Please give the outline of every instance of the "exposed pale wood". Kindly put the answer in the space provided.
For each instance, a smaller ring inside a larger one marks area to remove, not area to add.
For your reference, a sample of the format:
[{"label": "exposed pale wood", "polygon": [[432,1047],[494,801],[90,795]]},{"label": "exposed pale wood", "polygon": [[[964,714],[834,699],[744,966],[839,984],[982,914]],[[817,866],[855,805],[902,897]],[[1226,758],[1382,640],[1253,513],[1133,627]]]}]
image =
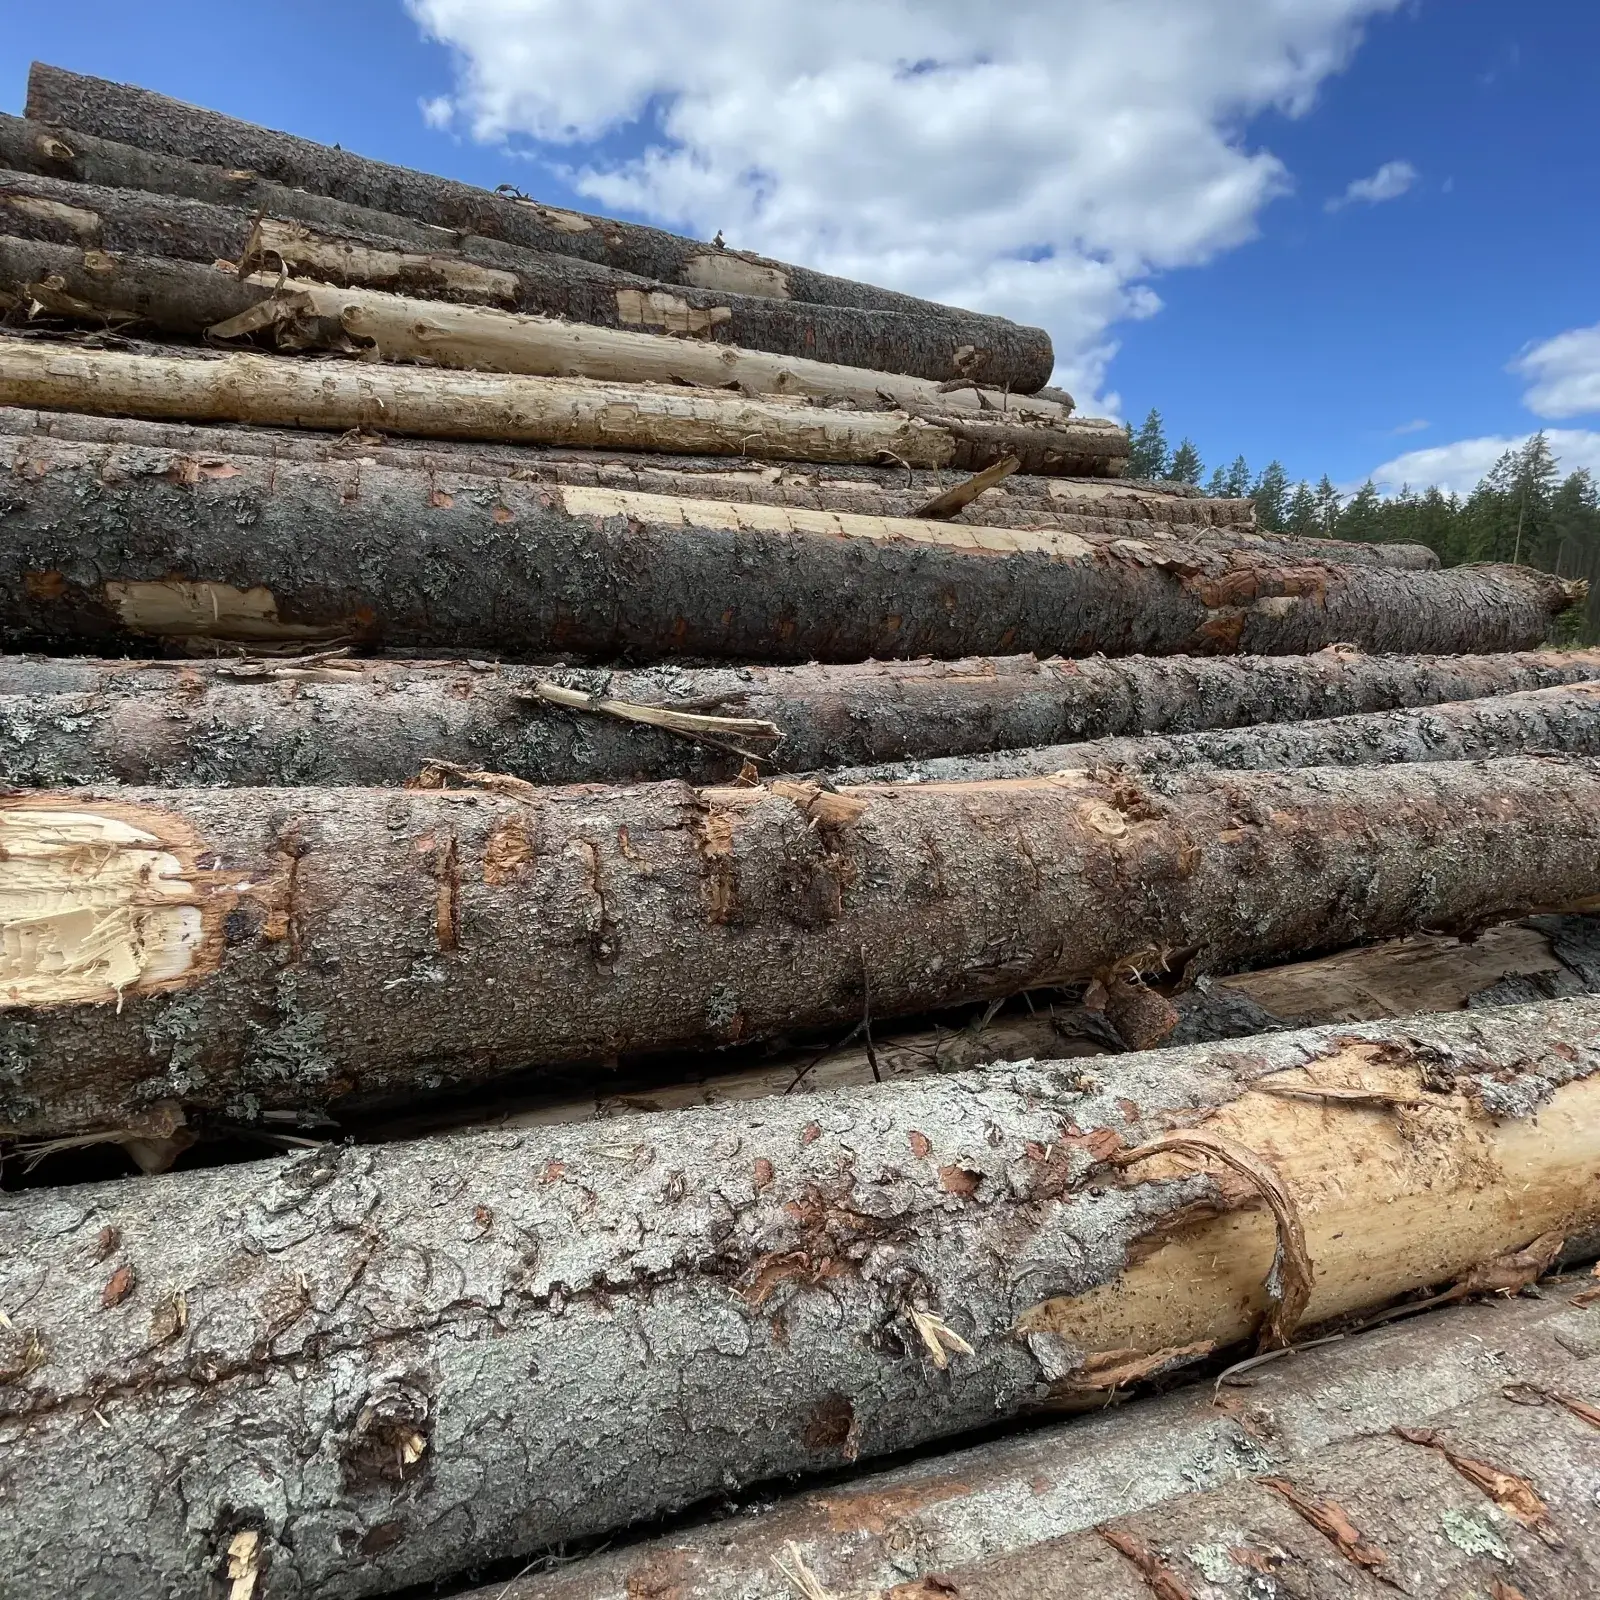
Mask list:
[{"label": "exposed pale wood", "polygon": [[944,521],[953,518],[980,496],[1017,471],[1021,464],[1014,456],[999,462],[919,506],[912,515]]},{"label": "exposed pale wood", "polygon": [[[0,1250],[11,1291],[0,1408],[11,1492],[0,1535],[2,1568],[29,1597],[171,1594],[214,1569],[243,1528],[255,1531],[268,1594],[338,1600],[405,1589],[802,1471],[828,1470],[995,1424],[1075,1387],[1093,1357],[1165,1354],[1198,1322],[1226,1338],[1252,1333],[1274,1242],[1255,1190],[1171,1156],[1165,1174],[1104,1160],[1172,1129],[1223,1131],[1269,1161],[1299,1207],[1317,1276],[1309,1314],[1376,1311],[1395,1298],[1450,1284],[1546,1235],[1576,1237],[1600,1228],[1600,1001],[1585,999],[1480,1014],[1356,1025],[1096,1063],[1091,1087],[1076,1062],[783,1101],[377,1147],[328,1147],[298,1157],[13,1198],[0,1214]],[[1405,1086],[1426,1110],[1307,1104],[1262,1092],[1274,1080],[1354,1078]],[[1097,1303],[1116,1284],[1078,1346],[1043,1334],[1035,1307]],[[1126,1340],[1122,1308],[1154,1261],[1174,1256],[1168,1288]],[[1465,1426],[1452,1439],[1464,1456],[1507,1457]],[[1428,1471],[1456,1472],[1436,1450],[1411,1445]],[[1542,1431],[1587,1424],[1559,1410]]]}]

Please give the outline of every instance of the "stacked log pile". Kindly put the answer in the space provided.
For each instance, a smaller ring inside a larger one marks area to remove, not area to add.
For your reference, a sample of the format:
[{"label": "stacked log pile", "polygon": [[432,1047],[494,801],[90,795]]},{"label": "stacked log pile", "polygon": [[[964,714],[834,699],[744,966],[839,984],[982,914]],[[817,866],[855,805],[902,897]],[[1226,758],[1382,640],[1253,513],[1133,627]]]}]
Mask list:
[{"label": "stacked log pile", "polygon": [[[1074,414],[1042,331],[714,245],[401,169],[104,81],[36,65],[25,118],[0,118],[0,1053],[0,1570],[19,1595],[281,1597],[480,1591],[506,1599],[896,1596],[1584,1593],[1600,1588],[1593,1262],[1600,1244],[1600,653],[1560,647],[1580,587],[1513,564],[1442,569],[1430,551],[1265,533],[1246,502],[1126,479],[1127,430]],[[714,1522],[725,1497],[769,1508]]]}]

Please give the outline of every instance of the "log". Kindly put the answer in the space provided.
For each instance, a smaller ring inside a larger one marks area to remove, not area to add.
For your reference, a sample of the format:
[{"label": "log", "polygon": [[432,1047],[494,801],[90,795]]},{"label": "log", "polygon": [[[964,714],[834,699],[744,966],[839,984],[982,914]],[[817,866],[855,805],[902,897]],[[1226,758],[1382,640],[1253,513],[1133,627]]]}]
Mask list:
[{"label": "log", "polygon": [[[313,465],[31,440],[16,452],[8,485],[7,541],[0,551],[0,642],[5,648],[150,653],[151,642],[182,650],[355,644],[419,650],[641,659],[698,655],[771,662],[1032,652],[1047,654],[1302,654],[1340,641],[1383,652],[1513,651],[1537,645],[1583,587],[1527,568],[1492,566],[1413,572],[1305,563],[1286,567],[1232,552],[1067,534],[859,516],[367,467]],[[25,351],[38,369],[141,359]],[[372,368],[299,368],[310,380],[370,384]],[[237,358],[227,389],[256,375],[263,358]],[[208,374],[224,363],[186,360],[171,365]],[[0,347],[0,375],[16,361]]]},{"label": "log", "polygon": [[[29,1597],[182,1593],[248,1555],[266,1595],[354,1600],[611,1529],[796,1471],[822,1471],[985,1426],[1104,1381],[1111,1359],[1147,1353],[1146,1372],[1252,1336],[1266,1315],[1277,1228],[1255,1185],[1197,1156],[1133,1157],[1172,1127],[1268,1156],[1277,1204],[1294,1207],[1312,1276],[1303,1325],[1366,1313],[1421,1290],[1503,1276],[1502,1259],[1536,1241],[1539,1260],[1600,1225],[1600,1000],[1576,1000],[1482,1014],[1330,1029],[1101,1063],[1090,1088],[1073,1063],[743,1107],[373,1148],[328,1147],[291,1158],[15,1197],[0,1215],[9,1296],[0,1423],[8,1449],[8,1516],[0,1522],[0,1563]],[[1321,1084],[1419,1104],[1414,1111],[1272,1092]],[[1093,1304],[1072,1345],[1042,1326]],[[1159,1269],[1170,1292],[1150,1304],[1135,1286]],[[1119,1311],[1139,1305],[1136,1339]]]},{"label": "log", "polygon": [[[189,424],[0,407],[0,434],[18,437],[41,435],[82,443],[138,444],[195,454],[256,455],[292,462],[361,462],[431,471],[619,488],[700,498],[882,515],[904,515],[947,485],[948,475],[899,467],[762,465],[711,457],[643,455],[616,450],[590,451],[436,440],[420,441],[362,432],[336,437],[298,430]],[[1162,494],[1119,479],[1018,476],[975,507],[958,515],[957,522],[1021,526],[1060,526],[1075,532],[1101,530],[1135,538],[1150,530],[1136,525],[1155,521],[1176,538],[1210,539],[1209,530],[1254,534],[1260,548],[1342,562],[1433,570],[1441,563],[1428,547],[1266,535],[1254,527],[1251,501]]]},{"label": "log", "polygon": [[860,788],[832,794],[807,785],[698,790],[683,784],[543,789],[488,777],[488,790],[86,789],[0,795],[1,877],[10,928],[0,951],[0,1059],[28,1062],[27,1072],[0,1081],[0,1133],[46,1137],[116,1129],[171,1103],[251,1120],[265,1112],[365,1105],[643,1051],[702,1049],[919,1012],[1117,973],[1159,970],[1183,950],[1189,979],[1435,927],[1467,929],[1600,895],[1600,764],[1552,759],[1177,777],[1148,793],[1128,777],[1075,774],[1011,784]]},{"label": "log", "polygon": [[[1128,435],[1120,426],[1075,418],[1052,423],[1009,416],[914,418],[902,413],[850,411],[777,396],[754,400],[723,391],[703,390],[242,355],[207,359],[178,350],[163,356],[41,346],[8,339],[0,344],[0,404],[199,421],[250,422],[341,431],[374,427],[435,438],[476,439],[692,454],[869,463],[891,458],[924,467],[980,468],[1007,454],[1019,454],[1033,472],[1115,476],[1125,463]],[[67,279],[52,303],[71,310],[116,277],[118,263],[110,258]],[[182,263],[154,263],[140,278],[140,293],[181,295],[184,306],[195,307]],[[207,316],[239,285],[218,271]],[[0,240],[0,258],[55,248]],[[142,316],[145,300],[128,297]]]},{"label": "log", "polygon": [[[267,346],[292,351],[324,351],[459,370],[730,388],[745,394],[805,397],[882,411],[898,406],[929,418],[968,413],[1005,422],[1065,419],[1068,409],[1054,402],[968,388],[954,393],[930,380],[751,351],[656,333],[597,327],[471,305],[412,299],[362,288],[340,288],[268,272],[242,279],[223,266],[8,236],[0,239],[0,292],[59,316],[151,328],[163,334],[219,343],[252,335]],[[1126,435],[1113,424],[1101,423],[1101,432]]]},{"label": "log", "polygon": [[[45,242],[210,262],[251,256],[253,243],[306,276],[332,282],[356,282],[429,298],[474,300],[611,327],[643,329],[941,381],[986,375],[986,382],[1030,394],[1049,373],[1053,361],[1048,335],[995,318],[846,308],[668,285],[606,266],[435,228],[252,179],[109,145],[110,161],[91,152],[66,164],[50,153],[66,147],[44,128],[0,116],[0,165],[29,170],[0,174],[0,216],[8,233]],[[989,358],[974,372],[974,337],[981,338]],[[177,172],[150,174],[143,169],[152,161]]]},{"label": "log", "polygon": [[[1594,1279],[1546,1280],[1540,1297],[1452,1306],[1346,1337],[1250,1373],[1247,1389],[1208,1384],[812,1490],[724,1517],[474,1590],[463,1600],[636,1600],[643,1595],[692,1595],[697,1600],[781,1600],[795,1553],[829,1595],[879,1595],[907,1582],[919,1600],[964,1600],[1011,1563],[1041,1580],[1061,1558],[1041,1547],[1104,1522],[1248,1482],[1251,1477],[1321,1471],[1330,1454],[1399,1427],[1450,1427],[1469,1409],[1487,1405],[1507,1420],[1519,1419],[1575,1461],[1589,1459],[1594,1438],[1557,1396],[1596,1398],[1584,1355],[1600,1347],[1600,1305],[1575,1311],[1566,1297]],[[1506,1520],[1486,1504],[1468,1505],[1458,1528],[1509,1531]],[[1019,1592],[1030,1600],[1048,1593],[1097,1600],[1108,1591],[1090,1582],[1051,1590],[1042,1583]],[[954,1586],[918,1596],[917,1583],[936,1573]],[[1183,1547],[1168,1534],[1153,1546]]]},{"label": "log", "polygon": [[1099,770],[1121,767],[1152,775],[1204,767],[1234,770],[1333,765],[1367,766],[1410,761],[1476,760],[1496,756],[1558,751],[1600,756],[1600,685],[1592,682],[1432,706],[1230,730],[1123,738],[839,769],[829,774],[835,783],[982,781],[1039,776],[1063,770]]},{"label": "log", "polygon": [[[510,664],[365,660],[344,653],[239,661],[142,661],[0,656],[0,780],[45,788],[84,783],[397,786],[413,781],[432,758],[545,784],[677,778],[706,784],[735,780],[749,758],[786,771],[835,769],[835,782],[1043,774],[1072,767],[1281,766],[1472,758],[1546,749],[1598,754],[1591,686],[1600,676],[1600,650],[1465,658],[1370,658],[1329,651],[1310,658],[1092,658],[1080,664],[1021,657],[833,666],[603,669],[542,668]],[[1428,707],[1459,695],[1473,697],[1434,711],[1353,716],[1234,734],[1039,744],[1040,735],[1117,726],[1296,722],[1312,713],[1398,699]],[[623,720],[615,705],[671,710],[752,725],[679,734]],[[560,709],[540,699],[540,685],[559,686],[579,701]],[[1526,684],[1572,685],[1520,694]],[[764,723],[782,735],[774,744],[759,732]]]},{"label": "log", "polygon": [[[380,162],[186,105],[151,92],[35,63],[30,73],[27,117],[50,125],[70,147],[74,131],[225,169],[245,169],[270,181],[445,228],[503,240],[537,250],[585,258],[664,282],[789,300],[950,318],[951,309],[913,296],[710,245],[637,224],[571,212]],[[981,351],[987,341],[979,336],[971,341]]]},{"label": "log", "polygon": [[[1513,1388],[1448,1410],[1420,1430],[1399,1426],[1326,1448],[1295,1464],[1289,1475],[1270,1474],[1200,1494],[1181,1495],[1149,1510],[1079,1533],[880,1590],[882,1600],[1184,1600],[1200,1596],[1248,1600],[1262,1594],[1385,1600],[1397,1593],[1433,1600],[1474,1594],[1507,1600],[1528,1596],[1594,1593],[1600,1568],[1600,1514],[1592,1494],[1598,1450],[1593,1406],[1531,1403]],[[507,1596],[564,1591],[500,1585]]]},{"label": "log", "polygon": [[365,1141],[410,1138],[473,1127],[542,1127],[598,1120],[634,1112],[661,1112],[908,1080],[1031,1059],[1085,1058],[1159,1046],[1193,1045],[1303,1027],[1515,1004],[1600,993],[1600,916],[1537,916],[1465,937],[1422,934],[1230,976],[1202,979],[1195,989],[1170,993],[1171,974],[1124,975],[1121,980],[1025,994],[996,1011],[993,1004],[942,1013],[933,1023],[877,1023],[869,1046],[857,1028],[842,1044],[734,1049],[667,1065],[645,1058],[619,1061],[616,1070],[581,1093],[513,1084],[456,1102],[353,1119],[343,1130]]}]

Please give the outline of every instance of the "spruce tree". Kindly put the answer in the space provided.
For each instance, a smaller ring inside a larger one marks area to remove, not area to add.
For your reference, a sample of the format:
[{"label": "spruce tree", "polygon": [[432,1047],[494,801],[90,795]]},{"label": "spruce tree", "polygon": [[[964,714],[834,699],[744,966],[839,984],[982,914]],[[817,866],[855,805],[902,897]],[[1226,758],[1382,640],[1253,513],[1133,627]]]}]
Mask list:
[{"label": "spruce tree", "polygon": [[1241,454],[1236,457],[1223,477],[1225,496],[1232,498],[1240,498],[1249,494],[1250,474],[1245,457]]},{"label": "spruce tree", "polygon": [[1318,531],[1325,536],[1332,537],[1337,536],[1337,528],[1341,502],[1341,497],[1328,476],[1324,473],[1314,492]]},{"label": "spruce tree", "polygon": [[1257,524],[1265,531],[1280,532],[1287,530],[1290,488],[1284,468],[1280,462],[1272,460],[1251,485],[1248,492],[1255,503]]},{"label": "spruce tree", "polygon": [[1126,475],[1136,479],[1161,480],[1168,476],[1168,451],[1162,416],[1153,406],[1133,439]]},{"label": "spruce tree", "polygon": [[1191,485],[1199,485],[1203,471],[1203,464],[1197,449],[1191,440],[1184,437],[1168,464],[1166,475],[1170,480]]},{"label": "spruce tree", "polygon": [[1213,472],[1209,481],[1206,486],[1206,493],[1213,498],[1227,498],[1229,494],[1227,475],[1220,464]]},{"label": "spruce tree", "polygon": [[1319,532],[1316,498],[1308,482],[1302,479],[1296,486],[1287,508],[1285,518],[1288,531],[1301,535],[1310,535]]}]

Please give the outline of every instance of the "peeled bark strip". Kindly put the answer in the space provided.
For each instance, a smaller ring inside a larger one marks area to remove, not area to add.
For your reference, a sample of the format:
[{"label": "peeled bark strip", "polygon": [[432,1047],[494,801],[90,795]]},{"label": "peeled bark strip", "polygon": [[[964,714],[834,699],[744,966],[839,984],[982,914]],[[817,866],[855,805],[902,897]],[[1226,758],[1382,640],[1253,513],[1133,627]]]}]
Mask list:
[{"label": "peeled bark strip", "polygon": [[947,757],[837,770],[830,777],[840,783],[995,780],[1038,776],[1060,771],[1125,767],[1150,775],[1203,767],[1235,770],[1334,765],[1366,766],[1419,761],[1475,760],[1500,756],[1556,752],[1600,756],[1600,685],[1592,682],[1427,707],[1220,731],[1103,740],[973,756]]},{"label": "peeled bark strip", "polygon": [[[611,1528],[789,1472],[826,1469],[993,1423],[1073,1385],[1086,1360],[1127,1342],[1114,1299],[1077,1345],[1025,1328],[1093,1297],[1186,1245],[1206,1255],[1141,1322],[1137,1347],[1169,1356],[1196,1324],[1237,1341],[1260,1321],[1275,1232],[1254,1188],[1185,1158],[1122,1168],[1104,1160],[1177,1125],[1268,1149],[1305,1226],[1316,1272],[1309,1321],[1369,1310],[1410,1292],[1456,1281],[1530,1241],[1600,1228],[1600,1001],[1577,1000],[1487,1014],[1340,1028],[1100,1063],[1091,1089],[1073,1065],[1028,1064],[1006,1073],[651,1118],[368,1149],[324,1148],[293,1159],[14,1198],[0,1218],[6,1302],[4,1409],[11,1513],[0,1523],[0,1562],[28,1595],[168,1595],[221,1571],[233,1542],[249,1532],[267,1595],[372,1595]],[[1271,1086],[1368,1082],[1423,1103],[1410,1111],[1290,1098]]]},{"label": "peeled bark strip", "polygon": [[[54,125],[70,147],[73,130],[224,169],[246,169],[271,181],[442,227],[599,262],[666,282],[775,298],[951,318],[953,310],[913,296],[698,242],[642,225],[561,210],[373,160],[194,107],[139,88],[91,78],[36,62],[30,72],[27,114],[30,120]],[[975,355],[986,351],[985,328],[997,319],[971,314]],[[1004,375],[983,371],[983,380],[1019,388],[1036,374]],[[1037,389],[1048,380],[1048,366],[1030,386]]]},{"label": "peeled bark strip", "polygon": [[[1484,1403],[1582,1461],[1590,1456],[1589,1436],[1568,1426],[1560,1402],[1540,1395],[1593,1393],[1582,1351],[1600,1348],[1600,1308],[1574,1310],[1565,1295],[1584,1280],[1546,1283],[1543,1297],[1447,1308],[1326,1345],[1252,1372],[1249,1390],[1205,1385],[783,1499],[774,1504],[472,1592],[465,1600],[635,1600],[652,1592],[711,1600],[794,1600],[775,1563],[792,1564],[791,1544],[828,1594],[846,1596],[880,1594],[907,1583],[917,1600],[961,1600],[1013,1564],[1039,1581],[1018,1594],[1028,1600],[1058,1592],[1075,1600],[1100,1600],[1105,1591],[1092,1585],[1052,1590],[1044,1580],[1061,1557],[1038,1547],[1096,1525],[1263,1475],[1296,1476],[1364,1435],[1380,1437],[1392,1426],[1457,1425],[1464,1410]],[[1507,1526],[1495,1510],[1479,1504],[1462,1528]],[[931,1573],[953,1581],[954,1589],[917,1589]],[[1244,1588],[1239,1600],[1260,1600],[1260,1592]]]},{"label": "peeled bark strip", "polygon": [[[1314,715],[1478,699],[1600,679],[1600,650],[1471,657],[1374,657],[1329,649],[1309,657],[1057,659],[1022,657],[779,667],[584,669],[331,658],[161,662],[51,657],[0,656],[0,779],[44,788],[86,783],[391,786],[412,781],[431,757],[545,784],[675,777],[712,784],[736,778],[744,759],[728,750],[533,702],[533,685],[542,680],[634,703],[771,722],[785,735],[772,760],[791,770],[814,770],[912,756],[926,775],[941,752],[1025,751],[1059,737],[1302,721]],[[1035,761],[1039,772],[1088,763],[1069,758]]]},{"label": "peeled bark strip", "polygon": [[[65,349],[6,341],[0,344],[0,404],[198,421],[228,421],[345,431],[373,427],[421,436],[825,462],[872,463],[891,457],[919,467],[982,467],[1008,454],[1019,454],[1031,472],[1116,475],[1126,462],[1128,432],[1114,425],[1073,419],[1050,423],[1013,417],[915,418],[900,412],[863,412],[823,407],[785,396],[753,400],[729,392],[244,355],[213,359]],[[154,295],[190,268],[186,263],[166,263],[140,281]],[[81,300],[80,290],[98,292],[88,268],[67,283],[58,305]],[[220,271],[214,274],[218,300],[238,284]]]},{"label": "peeled bark strip", "polygon": [[[1600,1447],[1593,1424],[1558,1404],[1519,1403],[1512,1393],[1485,1394],[1436,1418],[1438,1432],[1468,1471],[1392,1432],[1341,1442],[1294,1463],[1291,1470],[1199,1494],[1178,1495],[1158,1507],[1080,1533],[881,1590],[882,1600],[1167,1600],[1255,1600],[1264,1594],[1304,1596],[1311,1600],[1388,1600],[1397,1593],[1429,1600],[1484,1594],[1495,1599],[1600,1593],[1600,1514],[1592,1493]],[[584,1593],[570,1588],[500,1585],[507,1596]]]},{"label": "peeled bark strip", "polygon": [[[972,322],[981,320],[989,359],[976,375],[996,384],[1049,375],[1052,357],[1047,335],[999,320],[832,307],[664,284],[601,265],[438,229],[288,189],[215,170],[213,185],[178,182],[176,194],[147,192],[153,180],[139,168],[155,158],[129,151],[106,173],[89,169],[126,187],[42,175],[63,170],[49,154],[62,141],[42,128],[0,116],[0,166],[28,166],[29,172],[0,172],[0,222],[8,233],[50,243],[200,261],[254,259],[285,263],[303,276],[432,298],[459,299],[554,315],[602,326],[659,332],[943,382],[968,376],[973,363]],[[207,171],[167,158],[183,178]],[[202,198],[214,189],[221,204]],[[1012,387],[1032,392],[1026,380]]]},{"label": "peeled bark strip", "polygon": [[[607,382],[680,384],[843,402],[877,411],[899,407],[933,419],[949,413],[994,414],[1008,420],[1064,420],[1068,409],[1054,402],[970,389],[952,392],[934,381],[672,337],[662,333],[595,327],[475,305],[413,299],[363,288],[341,288],[267,271],[246,278],[213,264],[12,238],[0,238],[0,289],[57,315],[149,325],[160,332],[220,342],[253,335],[286,351],[322,350],[451,369],[552,377],[585,377]],[[1127,434],[1108,422],[1101,432]]]},{"label": "peeled bark strip", "polygon": [[[252,455],[299,462],[359,462],[432,471],[552,482],[865,514],[904,516],[948,485],[949,475],[900,467],[753,465],[714,458],[648,456],[616,450],[580,451],[511,445],[409,440],[365,433],[339,437],[276,429],[189,424],[0,407],[0,434],[17,437],[43,436],[81,443],[142,445],[194,454]],[[1101,529],[1137,539],[1145,522],[1170,525],[1172,537],[1210,540],[1210,531],[1254,536],[1266,548],[1340,562],[1432,570],[1439,558],[1424,546],[1382,545],[1264,534],[1254,528],[1252,501],[1165,494],[1125,480],[1016,476],[985,498],[982,517],[974,506],[952,520],[991,525],[1060,526],[1074,532]]]},{"label": "peeled bark strip", "polygon": [[1073,774],[1012,784],[862,788],[830,794],[807,785],[697,790],[681,783],[489,793],[373,790],[90,789],[0,796],[7,934],[0,971],[0,1059],[27,1066],[0,1084],[0,1132],[46,1136],[116,1128],[170,1102],[248,1119],[262,1112],[370,1102],[639,1051],[703,1048],[858,1022],[868,1004],[880,1019],[1164,964],[1159,952],[1190,951],[1190,977],[1441,926],[1467,928],[1600,895],[1600,763],[1550,759],[1182,778],[1149,793],[1127,777]]},{"label": "peeled bark strip", "polygon": [[[0,554],[0,639],[6,647],[149,652],[151,640],[175,649],[351,644],[411,649],[640,659],[690,655],[773,661],[832,661],[1028,650],[1044,654],[1303,654],[1339,641],[1382,651],[1518,650],[1539,643],[1582,588],[1528,568],[1484,566],[1420,573],[1315,564],[1266,565],[1241,554],[1080,536],[1053,529],[1013,530],[679,499],[620,491],[429,475],[352,463],[342,468],[31,440],[17,450],[7,489],[6,544]],[[173,365],[209,374],[225,363],[187,360]],[[347,369],[301,368],[338,384]]]}]

